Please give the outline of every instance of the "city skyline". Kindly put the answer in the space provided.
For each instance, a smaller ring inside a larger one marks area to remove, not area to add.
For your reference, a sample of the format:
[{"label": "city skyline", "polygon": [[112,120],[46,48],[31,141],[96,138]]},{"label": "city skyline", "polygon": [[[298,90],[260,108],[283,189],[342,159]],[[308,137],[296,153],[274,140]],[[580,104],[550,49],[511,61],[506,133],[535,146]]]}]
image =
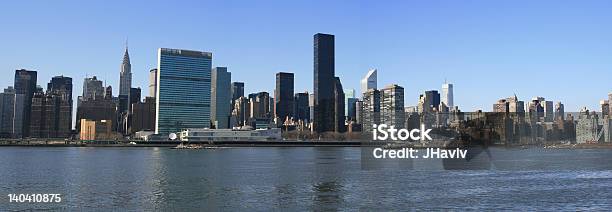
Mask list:
[{"label": "city skyline", "polygon": [[[603,11],[608,2],[594,1],[586,3],[555,3],[559,15],[543,9],[553,5],[552,0],[530,4],[530,8],[520,7],[520,3],[485,3],[477,5],[451,3],[454,11],[435,3],[416,2],[381,5],[366,2],[329,4],[322,8],[320,2],[304,3],[265,3],[255,8],[272,11],[285,7],[281,14],[306,14],[308,9],[317,8],[319,17],[311,20],[303,18],[290,18],[287,22],[276,20],[271,16],[257,16],[243,8],[210,2],[205,5],[193,2],[171,7],[171,11],[191,10],[207,6],[229,8],[237,17],[211,24],[220,28],[221,35],[203,35],[184,24],[173,26],[172,30],[186,30],[197,35],[179,34],[164,38],[154,36],[142,27],[159,23],[165,26],[171,21],[153,17],[146,20],[132,16],[111,17],[101,10],[92,9],[78,12],[91,12],[95,19],[75,20],[69,12],[40,21],[43,15],[49,14],[48,7],[71,12],[73,6],[65,2],[22,10],[29,14],[21,25],[9,22],[4,25],[6,30],[18,32],[2,35],[3,41],[11,51],[0,53],[4,59],[0,65],[5,72],[20,69],[36,70],[39,75],[39,85],[44,80],[61,75],[72,77],[77,85],[86,77],[96,76],[108,85],[113,85],[114,93],[119,94],[119,71],[126,38],[130,37],[130,56],[133,76],[132,87],[148,88],[148,70],[156,67],[156,49],[162,47],[193,49],[215,53],[214,67],[223,66],[232,70],[235,80],[245,82],[245,93],[264,91],[273,94],[274,74],[278,72],[295,73],[295,92],[312,91],[310,36],[317,31],[336,35],[336,71],[345,88],[359,89],[359,80],[370,67],[379,70],[379,87],[395,83],[406,88],[405,106],[417,105],[419,94],[427,90],[441,90],[440,84],[446,79],[455,84],[455,104],[465,111],[481,109],[489,112],[491,103],[502,97],[517,94],[520,99],[530,99],[536,95],[563,102],[568,110],[577,111],[584,106],[597,111],[599,101],[612,89],[606,81],[612,75],[612,47],[611,32],[601,27],[609,18]],[[61,27],[56,31],[50,21],[67,19],[66,27],[95,21],[97,27],[82,31]],[[383,10],[389,12],[367,19],[358,18],[364,7],[377,11]],[[505,20],[503,16],[477,10],[483,8],[493,9],[518,18]],[[2,78],[0,82],[3,88],[13,84],[10,78]],[[524,13],[530,17],[542,13],[542,17],[530,19],[517,16]],[[423,10],[405,16],[399,13],[403,9],[407,11]],[[82,87],[76,85],[72,96],[81,94]],[[102,7],[120,14],[126,9]],[[6,21],[15,11],[2,11]],[[266,31],[256,30],[257,23],[264,23]],[[14,8],[27,8],[20,3],[10,2]],[[458,32],[453,36],[443,36],[438,32]],[[263,58],[269,56],[278,59],[271,63]],[[152,8],[162,8],[163,4],[152,3]],[[252,19],[243,25],[235,20]],[[418,23],[432,19],[427,27]],[[404,39],[397,39],[408,32],[413,33]],[[241,33],[255,33],[247,39]],[[132,6],[137,14],[145,11]],[[502,30],[494,20],[506,26]],[[278,33],[283,26],[291,29]],[[96,42],[92,43],[88,36],[94,36]],[[302,23],[297,26],[288,26],[295,22]],[[564,23],[565,29],[554,23]],[[48,36],[32,37],[39,33]],[[345,8],[335,15],[339,7]],[[268,38],[270,32],[278,34]],[[237,30],[235,26],[247,26]],[[96,3],[89,3],[93,9]],[[38,27],[46,24],[51,27]],[[438,17],[432,15],[446,14]]]}]

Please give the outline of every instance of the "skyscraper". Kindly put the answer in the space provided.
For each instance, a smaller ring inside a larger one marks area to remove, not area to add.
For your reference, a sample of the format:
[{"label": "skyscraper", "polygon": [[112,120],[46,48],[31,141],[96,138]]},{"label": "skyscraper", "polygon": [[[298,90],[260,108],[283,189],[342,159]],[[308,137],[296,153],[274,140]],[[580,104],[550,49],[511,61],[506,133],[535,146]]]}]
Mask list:
[{"label": "skyscraper", "polygon": [[295,74],[291,73],[280,72],[276,74],[276,79],[275,98],[274,96],[275,104],[274,111],[275,117],[280,119],[279,122],[284,122],[287,118],[291,119],[294,115],[294,75]]},{"label": "skyscraper", "polygon": [[335,121],[335,80],[335,60],[334,39],[334,35],[317,33],[314,37],[314,94],[315,98],[313,127],[315,131],[319,133],[324,132],[334,131]]},{"label": "skyscraper", "polygon": [[60,76],[56,76],[51,79],[51,80],[47,85],[47,91],[52,93],[55,94],[63,95],[67,95],[66,99],[68,99],[72,101],[73,86],[72,82],[72,78],[68,77]]},{"label": "skyscraper", "polygon": [[30,128],[31,108],[32,99],[37,87],[37,71],[32,71],[21,69],[21,70],[15,70],[14,89],[16,90],[16,94],[24,94],[24,100],[23,108],[22,137],[28,137]]},{"label": "skyscraper", "polygon": [[34,95],[32,101],[30,133],[30,137],[41,138],[65,138],[70,137],[72,120],[72,78],[61,76],[57,76],[52,79],[48,86],[47,92],[37,91]]},{"label": "skyscraper", "polygon": [[235,103],[236,102],[234,101],[240,97],[244,96],[244,82],[232,82],[231,90],[232,98],[232,110]]},{"label": "skyscraper", "polygon": [[398,129],[404,128],[405,119],[404,96],[404,88],[398,85],[393,84],[386,87],[381,90],[381,104],[380,108],[381,114],[381,123],[394,126]]},{"label": "skyscraper", "polygon": [[141,102],[142,97],[141,92],[142,94],[142,91],[140,87],[136,88],[130,88],[130,96],[129,94],[130,99],[129,103],[132,104],[138,103]]},{"label": "skyscraper", "polygon": [[374,124],[380,124],[380,109],[381,95],[379,90],[374,89],[370,89],[363,94],[362,108],[360,116],[360,120],[362,124],[363,132],[371,132]]},{"label": "skyscraper", "polygon": [[152,97],[156,97],[157,78],[157,69],[154,68],[149,71],[149,96]]},{"label": "skyscraper", "polygon": [[211,75],[212,53],[206,52],[176,49],[160,48],[158,51],[158,76],[157,93],[159,94],[156,99],[156,133],[161,134],[166,134],[179,131],[186,128],[210,128],[211,80]]},{"label": "skyscraper", "polygon": [[227,67],[216,67],[212,69],[211,78],[211,119],[215,125],[216,129],[225,129],[229,128],[229,121],[231,110],[232,97],[231,96],[231,73],[227,71]]},{"label": "skyscraper", "polygon": [[246,122],[250,116],[249,112],[249,101],[246,97],[242,96],[240,97],[234,101],[235,103],[234,108],[232,112],[232,115],[235,119],[235,125],[231,127],[244,126]]},{"label": "skyscraper", "polygon": [[420,95],[418,108],[419,112],[432,112],[433,110],[438,108],[440,104],[440,95],[437,90],[432,90],[428,91],[425,91],[425,93]]},{"label": "skyscraper", "polygon": [[131,108],[131,117],[128,131],[130,135],[135,133],[135,132],[143,130],[152,131],[155,129],[155,98],[151,97],[145,97],[145,100],[142,102],[134,103]]},{"label": "skyscraper", "polygon": [[96,76],[94,76],[90,78],[85,78],[83,85],[83,92],[82,99],[84,100],[95,99],[99,99],[103,98],[104,94],[104,90],[103,83],[100,79],[99,81]]},{"label": "skyscraper", "polygon": [[349,115],[349,106],[348,102],[350,98],[355,98],[355,90],[353,89],[346,89],[344,90],[345,98],[345,116],[348,117]]},{"label": "skyscraper", "polygon": [[9,88],[4,89],[4,93],[0,93],[0,137],[5,138],[21,138],[23,131],[24,105],[25,101],[24,99],[25,94],[17,94],[15,89],[11,86],[7,87]]},{"label": "skyscraper", "polygon": [[294,97],[294,114],[295,120],[301,120],[308,123],[310,114],[309,107],[309,96],[308,92],[304,92],[302,93],[296,93]]},{"label": "skyscraper", "polygon": [[453,108],[454,107],[453,96],[453,84],[445,82],[442,86],[442,95],[441,102],[442,102],[448,106],[449,108]]},{"label": "skyscraper", "polygon": [[377,89],[377,69],[370,69],[364,77],[360,82],[361,88],[361,92],[362,94],[367,92],[368,90],[373,89]]},{"label": "skyscraper", "polygon": [[560,101],[555,104],[555,119],[558,120],[565,120],[564,113],[564,106]]},{"label": "skyscraper", "polygon": [[335,117],[334,122],[334,131],[338,133],[342,133],[346,131],[345,122],[345,96],[343,87],[339,78],[340,77],[335,77],[335,85],[334,94],[335,98],[334,107],[334,113]]},{"label": "skyscraper", "polygon": [[120,82],[119,95],[125,95],[129,96],[130,93],[132,76],[131,69],[131,65],[128,51],[127,44],[126,46],[122,63],[120,69]]}]

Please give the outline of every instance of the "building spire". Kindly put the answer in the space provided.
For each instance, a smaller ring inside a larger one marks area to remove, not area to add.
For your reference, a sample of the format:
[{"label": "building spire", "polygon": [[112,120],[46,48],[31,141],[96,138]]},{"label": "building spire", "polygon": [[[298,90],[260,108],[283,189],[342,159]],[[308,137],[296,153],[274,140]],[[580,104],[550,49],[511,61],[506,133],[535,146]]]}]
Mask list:
[{"label": "building spire", "polygon": [[125,51],[123,59],[123,64],[130,64],[130,60],[128,50],[128,40],[126,37],[125,46]]}]

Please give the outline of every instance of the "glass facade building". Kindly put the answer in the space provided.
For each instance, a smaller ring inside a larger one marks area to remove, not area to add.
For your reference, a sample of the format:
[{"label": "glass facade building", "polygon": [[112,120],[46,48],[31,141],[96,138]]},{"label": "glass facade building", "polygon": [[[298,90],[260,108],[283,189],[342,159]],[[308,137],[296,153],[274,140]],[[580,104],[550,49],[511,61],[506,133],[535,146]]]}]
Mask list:
[{"label": "glass facade building", "polygon": [[227,71],[227,67],[217,67],[212,69],[212,78],[211,82],[212,86],[211,93],[212,97],[211,102],[211,118],[214,124],[217,129],[225,129],[229,128],[229,122],[231,110],[232,97],[231,96],[231,73]]},{"label": "glass facade building", "polygon": [[210,128],[211,81],[211,75],[212,53],[208,52],[174,49],[160,48],[158,51],[158,60],[156,112],[156,133],[163,134],[174,133],[186,128]]},{"label": "glass facade building", "polygon": [[314,131],[319,132],[333,132],[335,129],[335,99],[335,68],[334,35],[318,33],[314,35],[314,116]]}]

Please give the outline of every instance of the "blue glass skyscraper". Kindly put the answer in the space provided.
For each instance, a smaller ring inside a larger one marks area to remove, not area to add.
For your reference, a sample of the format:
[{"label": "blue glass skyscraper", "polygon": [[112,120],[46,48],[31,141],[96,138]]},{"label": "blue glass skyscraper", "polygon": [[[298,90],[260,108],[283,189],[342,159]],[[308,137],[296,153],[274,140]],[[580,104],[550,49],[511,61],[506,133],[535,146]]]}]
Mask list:
[{"label": "blue glass skyscraper", "polygon": [[157,85],[156,114],[156,133],[161,134],[166,134],[179,131],[188,128],[210,128],[211,81],[211,75],[212,53],[208,52],[174,49],[160,48],[158,51]]}]

